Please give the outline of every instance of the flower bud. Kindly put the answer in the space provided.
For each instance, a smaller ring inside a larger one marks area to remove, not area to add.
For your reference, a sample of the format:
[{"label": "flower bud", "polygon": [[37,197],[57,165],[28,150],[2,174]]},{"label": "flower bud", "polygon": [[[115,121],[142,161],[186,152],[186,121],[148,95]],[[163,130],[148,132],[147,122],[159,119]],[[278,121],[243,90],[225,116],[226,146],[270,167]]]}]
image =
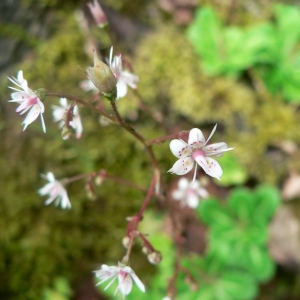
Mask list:
[{"label": "flower bud", "polygon": [[92,4],[91,2],[87,3],[87,7],[88,6],[93,17],[97,25],[101,28],[105,27],[108,23],[107,24],[107,19],[105,14],[102,8],[98,2],[96,1],[98,0],[94,0],[94,1]]},{"label": "flower bud", "polygon": [[130,238],[127,236],[125,236],[122,240],[122,242],[123,246],[127,249],[129,247],[130,243]]},{"label": "flower bud", "polygon": [[88,181],[85,186],[87,194],[88,199],[89,199],[93,201],[94,201],[98,198],[97,197],[95,192],[91,181]]},{"label": "flower bud", "polygon": [[161,262],[162,258],[162,256],[160,252],[157,252],[155,251],[151,253],[147,256],[149,262],[152,264],[157,264]]},{"label": "flower bud", "polygon": [[149,247],[145,246],[142,247],[142,252],[146,255],[148,255],[152,253],[152,251]]},{"label": "flower bud", "polygon": [[95,178],[95,183],[98,187],[99,186],[103,183],[103,177],[99,175],[98,174]]},{"label": "flower bud", "polygon": [[67,140],[72,136],[73,132],[74,131],[70,128],[65,127],[67,126],[63,126],[61,134],[62,138],[62,139]]},{"label": "flower bud", "polygon": [[99,89],[102,94],[110,100],[115,100],[117,95],[117,87],[116,89],[117,80],[113,73],[112,72],[109,66],[101,61],[98,57],[96,52],[94,49],[94,66],[92,67],[87,68],[87,73],[89,77],[95,86]]}]

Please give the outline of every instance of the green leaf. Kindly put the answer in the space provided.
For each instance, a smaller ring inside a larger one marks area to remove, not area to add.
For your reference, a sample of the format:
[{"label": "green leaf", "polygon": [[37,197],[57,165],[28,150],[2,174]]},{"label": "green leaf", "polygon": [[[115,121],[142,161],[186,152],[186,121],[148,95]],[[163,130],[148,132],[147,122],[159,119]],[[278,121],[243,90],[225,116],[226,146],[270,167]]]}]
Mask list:
[{"label": "green leaf", "polygon": [[[223,274],[220,280],[220,286],[223,290],[224,295],[227,297],[222,299],[239,300],[248,300],[253,299],[257,294],[257,286],[252,276],[244,272],[231,270]],[[219,297],[215,299],[218,299],[223,300]]]},{"label": "green leaf", "polygon": [[278,25],[277,30],[279,35],[277,38],[283,55],[286,57],[289,55],[293,48],[299,40],[300,34],[300,10],[294,6],[291,6],[279,4],[275,6],[275,10],[276,20]]},{"label": "green leaf", "polygon": [[253,216],[254,219],[259,221],[260,220],[266,220],[266,221],[274,214],[280,203],[280,196],[278,191],[275,187],[264,185],[265,186],[260,186],[255,192],[256,211]]},{"label": "green leaf", "polygon": [[229,152],[225,154],[227,155],[221,156],[223,157],[218,158],[218,161],[222,167],[223,171],[223,174],[220,182],[218,182],[221,186],[236,185],[243,184],[247,179],[247,172],[245,168],[240,165],[234,155],[230,152]]},{"label": "green leaf", "polygon": [[220,21],[214,11],[210,8],[202,8],[197,10],[196,15],[194,20],[189,27],[187,31],[187,35],[189,39],[192,43],[195,48],[196,52],[203,58],[204,67],[208,73],[213,74],[218,73],[224,61],[220,59],[219,45],[222,41],[222,33]]},{"label": "green leaf", "polygon": [[214,227],[215,226],[232,226],[232,219],[224,207],[220,207],[219,203],[215,200],[213,199],[208,199],[206,200],[201,202],[197,210],[199,214],[201,219],[206,223]]},{"label": "green leaf", "polygon": [[255,209],[255,200],[251,192],[248,190],[244,188],[236,188],[231,194],[229,198],[228,205],[229,208],[242,220],[252,220],[254,211]]},{"label": "green leaf", "polygon": [[262,282],[266,281],[270,279],[274,273],[275,264],[271,259],[267,251],[264,247],[253,245],[249,245],[247,248],[243,247],[236,248],[233,252],[236,254],[232,258],[231,265],[242,268],[250,273],[257,281]]}]

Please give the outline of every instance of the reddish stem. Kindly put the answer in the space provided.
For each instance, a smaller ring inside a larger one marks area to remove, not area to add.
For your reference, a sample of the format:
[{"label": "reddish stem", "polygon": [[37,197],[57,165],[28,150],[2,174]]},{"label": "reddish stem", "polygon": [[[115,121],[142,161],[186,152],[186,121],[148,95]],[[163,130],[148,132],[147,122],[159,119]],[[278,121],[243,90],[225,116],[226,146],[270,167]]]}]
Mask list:
[{"label": "reddish stem", "polygon": [[116,122],[115,118],[111,115],[101,108],[98,107],[98,108],[79,98],[75,96],[69,95],[64,93],[54,92],[48,92],[47,91],[46,96],[51,96],[63,98],[66,98],[70,100],[74,101],[83,105],[100,114],[104,116],[114,122]]},{"label": "reddish stem", "polygon": [[165,136],[158,138],[146,141],[146,144],[149,146],[163,142],[169,140],[183,137],[187,137],[189,134],[189,132],[187,131],[182,131],[182,132]]}]

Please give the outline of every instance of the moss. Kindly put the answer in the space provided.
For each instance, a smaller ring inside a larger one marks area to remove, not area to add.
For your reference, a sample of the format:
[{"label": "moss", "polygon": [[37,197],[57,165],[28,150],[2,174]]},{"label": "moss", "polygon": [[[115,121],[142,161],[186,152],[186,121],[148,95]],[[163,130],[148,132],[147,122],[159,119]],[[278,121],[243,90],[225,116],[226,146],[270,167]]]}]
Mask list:
[{"label": "moss", "polygon": [[[173,126],[188,130],[193,126],[217,123],[222,127],[223,135],[220,139],[235,147],[235,154],[240,162],[249,170],[249,175],[265,182],[274,183],[279,182],[284,174],[288,172],[292,158],[287,156],[279,150],[276,156],[270,154],[269,147],[275,147],[280,142],[288,139],[300,143],[300,134],[295,130],[299,121],[299,114],[293,106],[285,104],[281,99],[274,99],[268,94],[262,99],[262,95],[255,90],[249,81],[236,81],[232,79],[223,77],[209,77],[202,72],[200,59],[195,55],[191,46],[185,38],[181,30],[171,25],[161,26],[141,42],[138,48],[136,63],[141,79],[140,89],[145,97],[145,101],[162,111],[166,109],[169,120],[173,120]],[[189,122],[189,128],[185,120]],[[181,128],[178,122],[182,123]]]}]

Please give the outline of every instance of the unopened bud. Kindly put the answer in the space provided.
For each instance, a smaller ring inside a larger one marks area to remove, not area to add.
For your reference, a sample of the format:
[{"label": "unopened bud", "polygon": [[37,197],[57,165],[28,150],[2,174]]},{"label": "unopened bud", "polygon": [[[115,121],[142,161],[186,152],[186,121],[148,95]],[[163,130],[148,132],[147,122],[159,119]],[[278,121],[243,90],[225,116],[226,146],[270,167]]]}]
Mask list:
[{"label": "unopened bud", "polygon": [[87,73],[89,77],[93,83],[100,91],[103,95],[111,101],[115,100],[117,95],[117,87],[116,89],[117,80],[113,73],[112,72],[109,66],[101,61],[98,57],[96,52],[94,49],[94,66],[92,67],[87,68]]},{"label": "unopened bud", "polygon": [[87,192],[87,195],[88,199],[93,200],[93,201],[97,199],[97,197],[91,182],[90,180],[89,182],[87,182],[85,187]]},{"label": "unopened bud", "polygon": [[123,246],[127,249],[129,247],[130,243],[130,238],[127,236],[125,236],[122,240],[122,242]]},{"label": "unopened bud", "polygon": [[106,117],[101,115],[99,118],[99,122],[101,126],[105,127],[113,123],[111,120]]},{"label": "unopened bud", "polygon": [[63,126],[61,134],[63,139],[65,140],[69,139],[72,135],[73,134],[73,130],[70,128],[65,127],[67,126]]},{"label": "unopened bud", "polygon": [[160,252],[157,252],[155,251],[151,253],[147,256],[149,262],[153,264],[157,264],[161,262],[162,258],[162,256]]},{"label": "unopened bud", "polygon": [[95,178],[95,183],[98,187],[99,186],[103,183],[103,177],[99,175],[98,174]]},{"label": "unopened bud", "polygon": [[95,0],[94,1],[92,4],[91,2],[87,3],[87,7],[88,6],[93,17],[97,25],[101,28],[107,25],[107,19],[105,13],[104,13],[102,8],[99,3]]},{"label": "unopened bud", "polygon": [[152,251],[149,247],[143,246],[142,248],[142,252],[146,255],[148,255],[152,253]]}]

